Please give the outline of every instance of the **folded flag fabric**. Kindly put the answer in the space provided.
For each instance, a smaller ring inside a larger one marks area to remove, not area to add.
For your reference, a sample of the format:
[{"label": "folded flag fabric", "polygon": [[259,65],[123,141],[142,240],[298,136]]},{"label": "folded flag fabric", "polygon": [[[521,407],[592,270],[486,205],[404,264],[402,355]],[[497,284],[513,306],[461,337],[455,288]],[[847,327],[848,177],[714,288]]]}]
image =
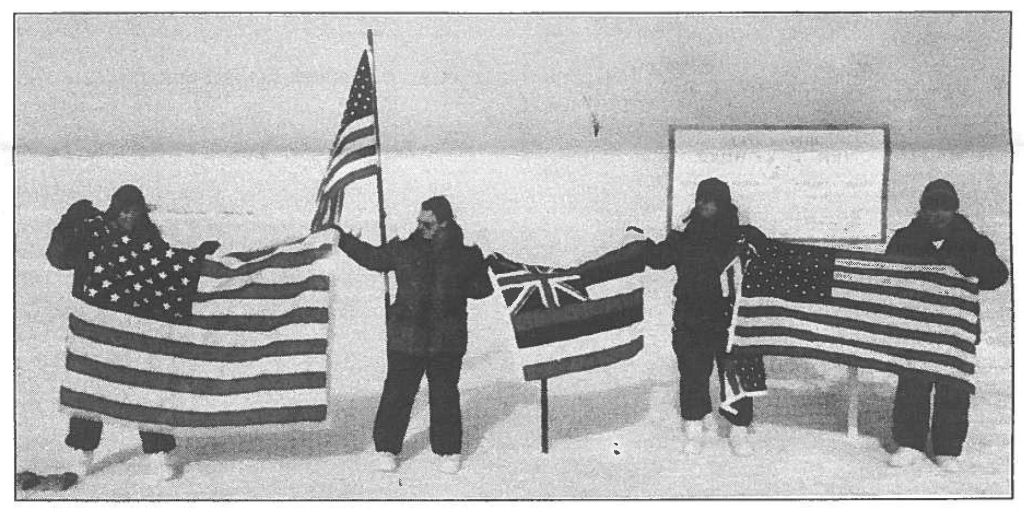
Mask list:
[{"label": "folded flag fabric", "polygon": [[[760,397],[767,394],[766,372],[762,356],[758,354],[742,353],[731,353],[727,345],[727,357],[721,363],[723,380],[721,386],[723,399],[719,406],[719,411],[735,415],[739,412],[736,403],[746,398]],[[722,296],[736,298],[738,290],[742,287],[744,262],[749,260],[749,252],[744,255],[736,257],[726,268],[721,275]],[[738,305],[734,300],[733,307],[733,323],[735,323],[735,313]]]},{"label": "folded flag fabric", "polygon": [[873,253],[841,250],[770,240],[759,248],[744,272],[741,298],[737,300],[736,318],[730,343],[735,354],[752,353],[812,358],[860,367],[895,372],[911,371],[929,376],[935,380],[962,383],[973,391],[972,379],[979,328],[978,286],[973,279],[965,278],[951,266],[923,264],[915,260]]},{"label": "folded flag fabric", "polygon": [[[169,317],[114,306],[75,298],[70,315],[65,375],[59,400],[66,411],[88,418],[120,422],[175,435],[199,435],[322,426],[327,414],[327,339],[329,332],[330,283],[325,261],[336,245],[337,232],[329,229],[288,244],[252,252],[231,254],[203,259],[188,250],[164,246],[162,253],[182,256],[169,266],[146,253],[125,251],[125,260],[111,259],[88,277],[85,284],[100,290],[104,283],[126,285],[128,289],[107,293],[136,304],[160,303],[177,308]],[[126,272],[134,270],[136,281],[122,282]],[[162,300],[173,296],[176,304]],[[192,285],[190,289],[181,289],[183,283]]]},{"label": "folded flag fabric", "polygon": [[643,289],[634,276],[644,270],[644,252],[652,242],[645,240],[632,243],[579,266],[563,269],[518,263],[498,254],[491,255],[488,259],[493,281],[505,300],[514,330],[519,359],[525,381],[539,380],[610,365],[634,357],[643,347],[643,326],[644,314]]}]

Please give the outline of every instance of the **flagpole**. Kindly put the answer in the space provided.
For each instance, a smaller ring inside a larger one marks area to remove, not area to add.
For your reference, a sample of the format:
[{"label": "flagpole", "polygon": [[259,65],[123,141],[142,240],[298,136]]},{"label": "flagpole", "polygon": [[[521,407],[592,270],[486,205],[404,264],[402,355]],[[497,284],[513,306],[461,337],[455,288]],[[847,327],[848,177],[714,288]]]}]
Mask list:
[{"label": "flagpole", "polygon": [[848,366],[847,381],[848,398],[847,423],[847,434],[848,438],[854,439],[859,437],[859,412],[860,396],[859,369],[853,366]]},{"label": "flagpole", "polygon": [[541,396],[540,400],[541,404],[541,447],[542,453],[547,454],[549,450],[549,424],[548,389],[547,378],[541,378]]},{"label": "flagpole", "polygon": [[[387,243],[384,203],[383,196],[383,169],[381,165],[381,149],[377,97],[379,93],[378,85],[375,73],[375,58],[372,29],[367,29],[367,36],[370,58],[370,70],[374,88],[373,102],[374,132],[376,140],[378,171],[376,175],[378,199],[380,241],[382,246]],[[390,282],[388,273],[384,271],[384,300],[386,317],[390,306]]]}]

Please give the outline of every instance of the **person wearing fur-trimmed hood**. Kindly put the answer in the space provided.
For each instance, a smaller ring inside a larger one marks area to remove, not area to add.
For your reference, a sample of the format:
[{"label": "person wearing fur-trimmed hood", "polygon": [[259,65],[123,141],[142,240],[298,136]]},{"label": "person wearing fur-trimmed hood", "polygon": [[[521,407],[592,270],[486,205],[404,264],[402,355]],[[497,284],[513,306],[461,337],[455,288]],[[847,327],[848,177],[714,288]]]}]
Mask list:
[{"label": "person wearing fur-trimmed hood", "polygon": [[[167,246],[158,227],[150,220],[150,209],[141,190],[136,185],[124,184],[113,193],[107,211],[100,211],[88,200],[78,200],[70,206],[52,232],[46,252],[47,259],[54,268],[74,272],[72,296],[87,304],[105,310],[120,311],[141,317],[161,319],[168,314],[152,306],[129,303],[127,294],[120,302],[103,295],[97,295],[94,286],[103,279],[126,280],[112,277],[110,271],[98,272],[89,263],[100,263],[117,255],[118,249],[132,248],[125,242],[132,241],[134,245],[149,244],[159,246]],[[70,418],[65,444],[76,452],[72,469],[81,477],[94,471],[94,451],[99,446],[103,430],[103,423],[87,414],[75,412]],[[176,448],[175,436],[159,432],[139,430],[143,454],[148,458],[153,480],[169,480],[177,471],[170,455]],[[214,241],[206,241],[196,251],[201,254],[213,253],[220,245]],[[125,284],[111,285],[110,291]]]},{"label": "person wearing fur-trimmed hood", "polygon": [[[687,224],[681,231],[673,230],[648,253],[647,265],[657,270],[675,266],[677,279],[674,289],[675,303],[673,318],[672,343],[680,376],[680,411],[687,439],[684,449],[688,454],[700,453],[704,422],[712,410],[709,388],[709,379],[713,367],[717,362],[721,399],[726,402],[731,392],[727,374],[748,370],[753,381],[760,382],[757,389],[763,389],[764,374],[763,363],[760,358],[738,358],[726,352],[729,328],[731,324],[735,292],[723,291],[722,275],[729,264],[746,250],[748,245],[765,240],[764,233],[752,226],[739,226],[738,209],[732,202],[729,186],[718,178],[709,178],[699,182],[693,208],[683,221]],[[730,444],[735,454],[742,456],[751,452],[747,429],[753,418],[753,401],[748,395],[738,400],[728,402],[729,409],[720,408],[720,412],[731,425]]]}]

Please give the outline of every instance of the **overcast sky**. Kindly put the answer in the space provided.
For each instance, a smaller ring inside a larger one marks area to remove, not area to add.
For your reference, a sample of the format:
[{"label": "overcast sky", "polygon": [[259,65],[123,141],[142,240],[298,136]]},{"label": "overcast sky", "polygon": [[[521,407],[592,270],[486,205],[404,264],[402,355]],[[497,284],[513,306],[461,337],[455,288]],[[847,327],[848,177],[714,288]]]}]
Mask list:
[{"label": "overcast sky", "polygon": [[[669,124],[889,124],[897,148],[1008,149],[1009,14],[985,14],[575,16],[507,16],[193,15],[18,15],[15,19],[15,140],[19,150],[57,154],[241,151],[326,151],[335,133],[368,27],[375,31],[382,151],[665,150]],[[603,126],[599,138],[592,138],[591,112]]]}]

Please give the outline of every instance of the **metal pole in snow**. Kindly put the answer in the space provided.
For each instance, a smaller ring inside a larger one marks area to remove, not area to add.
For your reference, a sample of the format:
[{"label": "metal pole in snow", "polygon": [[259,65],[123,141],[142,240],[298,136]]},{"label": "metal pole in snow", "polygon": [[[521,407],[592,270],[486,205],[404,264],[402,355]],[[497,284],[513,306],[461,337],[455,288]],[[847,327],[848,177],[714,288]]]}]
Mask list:
[{"label": "metal pole in snow", "polygon": [[[376,175],[378,194],[379,220],[380,241],[382,246],[387,243],[386,234],[385,213],[383,195],[383,180],[382,182],[383,169],[381,165],[381,150],[378,108],[377,105],[378,87],[375,71],[375,55],[374,51],[372,29],[367,29],[367,36],[370,58],[370,63],[371,77],[373,84],[374,92],[373,96],[374,132],[376,140],[377,150],[378,171]],[[390,304],[390,282],[388,272],[383,272],[384,284],[384,295],[385,311],[386,319]]]},{"label": "metal pole in snow", "polygon": [[541,381],[541,447],[542,453],[547,454],[549,449],[548,416],[549,416],[548,407],[548,393],[547,378],[543,378]]}]

